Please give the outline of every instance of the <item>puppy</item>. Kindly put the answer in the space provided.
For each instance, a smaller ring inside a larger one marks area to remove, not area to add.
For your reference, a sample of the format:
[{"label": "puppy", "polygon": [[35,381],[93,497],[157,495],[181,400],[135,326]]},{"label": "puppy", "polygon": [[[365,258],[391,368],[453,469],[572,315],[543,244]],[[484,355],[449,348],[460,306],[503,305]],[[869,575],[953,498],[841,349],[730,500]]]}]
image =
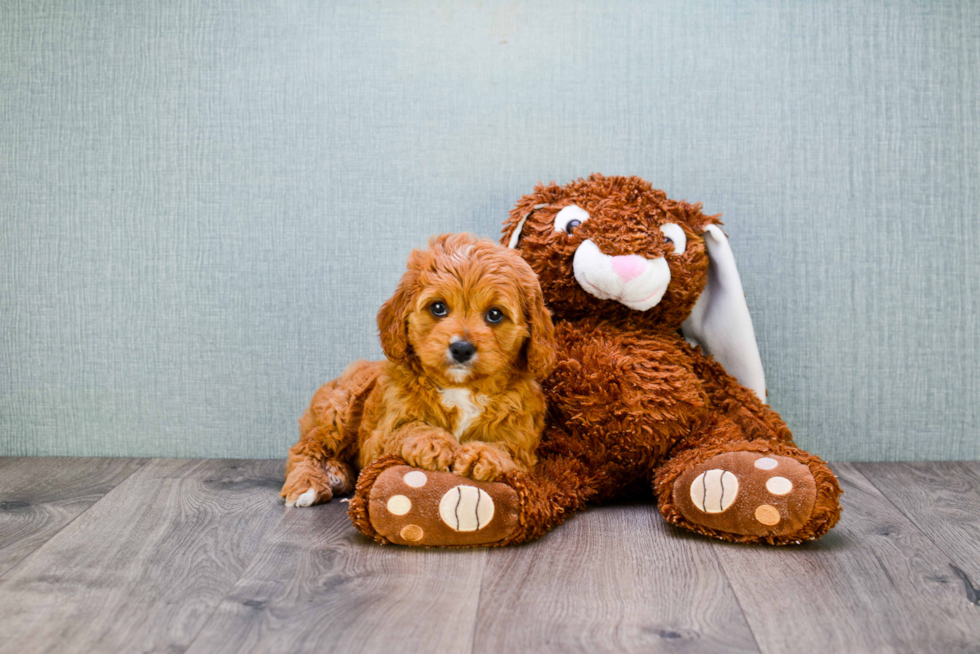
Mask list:
[{"label": "puppy", "polygon": [[412,466],[435,471],[451,471],[477,480],[491,481],[507,471],[532,469],[547,407],[538,382],[551,372],[555,359],[554,329],[536,275],[516,251],[465,234],[434,236],[428,250],[413,250],[395,295],[379,310],[378,325],[386,362],[355,362],[337,379],[320,388],[300,421],[300,441],[290,449],[286,470],[286,481],[281,492],[288,506],[306,506],[330,500],[334,494],[352,491],[356,470],[385,454],[398,455]]}]

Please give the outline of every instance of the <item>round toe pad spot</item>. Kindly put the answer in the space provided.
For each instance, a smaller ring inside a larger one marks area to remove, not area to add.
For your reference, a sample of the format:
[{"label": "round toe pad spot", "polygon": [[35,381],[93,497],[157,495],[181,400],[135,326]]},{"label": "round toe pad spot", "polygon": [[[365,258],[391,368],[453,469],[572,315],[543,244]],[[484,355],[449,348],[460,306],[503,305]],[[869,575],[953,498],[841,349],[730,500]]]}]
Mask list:
[{"label": "round toe pad spot", "polygon": [[777,524],[782,520],[778,510],[774,507],[770,505],[761,505],[755,509],[755,518],[761,523],[767,526],[773,526]]},{"label": "round toe pad spot", "polygon": [[389,512],[395,515],[405,515],[411,510],[412,504],[410,499],[403,495],[394,495],[387,500],[387,508]]},{"label": "round toe pad spot", "polygon": [[792,482],[787,478],[779,476],[775,476],[767,480],[766,485],[766,489],[772,494],[781,496],[790,493],[793,488]]},{"label": "round toe pad spot", "polygon": [[401,537],[408,541],[416,542],[422,539],[424,535],[424,531],[419,526],[412,524],[407,524],[400,531]]},{"label": "round toe pad spot", "polygon": [[403,478],[405,484],[413,488],[420,488],[424,486],[428,480],[428,479],[425,473],[419,470],[414,470],[405,474]]}]

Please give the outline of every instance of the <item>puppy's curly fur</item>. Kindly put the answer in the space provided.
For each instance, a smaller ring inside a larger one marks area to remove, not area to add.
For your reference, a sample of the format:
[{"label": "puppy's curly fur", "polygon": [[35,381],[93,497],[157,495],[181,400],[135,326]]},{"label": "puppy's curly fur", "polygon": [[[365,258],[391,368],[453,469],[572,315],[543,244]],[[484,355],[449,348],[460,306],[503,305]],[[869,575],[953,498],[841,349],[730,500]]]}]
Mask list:
[{"label": "puppy's curly fur", "polygon": [[[508,471],[529,471],[536,463],[535,453],[544,425],[546,406],[538,380],[547,377],[555,365],[554,328],[535,274],[518,253],[467,234],[434,236],[428,250],[413,250],[396,293],[379,310],[378,325],[386,362],[356,361],[337,379],[320,388],[300,421],[300,441],[290,449],[282,494],[289,506],[310,506],[354,489],[355,468],[363,467],[384,454],[396,454],[411,465],[434,471],[449,471],[487,482]],[[469,358],[460,363],[449,348],[464,341],[474,348]]]}]

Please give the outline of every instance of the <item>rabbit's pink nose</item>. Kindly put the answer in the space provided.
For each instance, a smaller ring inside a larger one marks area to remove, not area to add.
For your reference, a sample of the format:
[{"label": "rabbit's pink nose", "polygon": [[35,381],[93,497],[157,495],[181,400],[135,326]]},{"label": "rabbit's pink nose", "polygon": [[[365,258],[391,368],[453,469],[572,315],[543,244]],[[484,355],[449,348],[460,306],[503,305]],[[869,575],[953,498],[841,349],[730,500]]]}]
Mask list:
[{"label": "rabbit's pink nose", "polygon": [[612,267],[617,274],[624,282],[628,282],[642,274],[646,267],[646,260],[640,256],[634,255],[629,255],[625,256],[616,256],[612,257]]}]

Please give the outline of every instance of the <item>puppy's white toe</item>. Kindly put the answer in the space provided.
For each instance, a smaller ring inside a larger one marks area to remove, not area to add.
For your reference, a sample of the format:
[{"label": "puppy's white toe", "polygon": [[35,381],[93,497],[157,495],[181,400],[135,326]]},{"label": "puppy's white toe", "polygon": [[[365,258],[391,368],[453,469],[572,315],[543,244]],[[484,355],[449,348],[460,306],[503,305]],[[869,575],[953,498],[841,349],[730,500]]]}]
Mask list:
[{"label": "puppy's white toe", "polygon": [[316,498],[316,493],[315,489],[311,488],[296,498],[295,503],[295,507],[308,507],[312,505]]}]

